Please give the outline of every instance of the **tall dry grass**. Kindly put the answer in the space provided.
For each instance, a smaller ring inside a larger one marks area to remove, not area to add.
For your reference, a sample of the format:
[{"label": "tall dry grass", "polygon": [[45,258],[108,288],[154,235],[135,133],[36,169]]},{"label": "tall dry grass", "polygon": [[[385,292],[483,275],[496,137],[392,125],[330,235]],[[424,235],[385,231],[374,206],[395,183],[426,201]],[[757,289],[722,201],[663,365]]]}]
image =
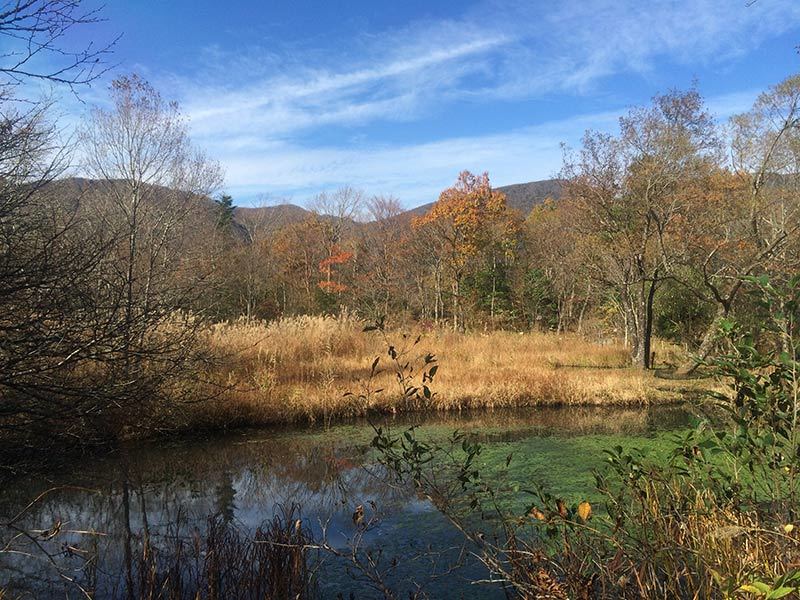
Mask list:
[{"label": "tall dry grass", "polygon": [[[221,359],[216,372],[208,374],[224,389],[214,401],[198,405],[194,417],[198,424],[257,424],[315,420],[362,415],[370,411],[394,412],[413,409],[446,410],[473,408],[500,408],[551,405],[629,405],[679,401],[689,384],[656,378],[654,374],[627,367],[628,353],[620,343],[595,343],[576,335],[503,332],[465,334],[439,330],[425,332],[406,358],[412,360],[429,352],[437,356],[440,366],[434,386],[435,396],[425,405],[401,406],[392,369],[382,370],[370,385],[385,390],[365,401],[357,396],[369,374],[372,361],[381,355],[383,365],[388,367],[387,342],[380,334],[362,332],[363,324],[352,318],[315,317],[305,316],[270,322],[242,322],[214,325],[205,335],[203,342]],[[399,346],[420,334],[389,333],[386,339]],[[671,350],[663,346],[656,351],[662,356]]]}]

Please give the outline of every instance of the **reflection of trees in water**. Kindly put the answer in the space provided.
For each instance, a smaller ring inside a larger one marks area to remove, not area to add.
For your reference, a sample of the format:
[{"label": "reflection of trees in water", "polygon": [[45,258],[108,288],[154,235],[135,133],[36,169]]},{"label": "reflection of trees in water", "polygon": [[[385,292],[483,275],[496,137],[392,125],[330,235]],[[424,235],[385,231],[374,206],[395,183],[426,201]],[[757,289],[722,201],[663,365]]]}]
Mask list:
[{"label": "reflection of trees in water", "polygon": [[[397,428],[421,425],[423,435],[427,428],[448,435],[455,429],[474,433],[479,436],[485,434],[488,440],[503,434],[519,437],[543,434],[557,434],[563,436],[593,434],[622,434],[639,435],[651,432],[669,430],[686,425],[688,421],[687,408],[683,405],[650,405],[625,407],[611,406],[578,406],[483,409],[426,413],[399,413],[395,415],[382,415],[377,418],[377,425]],[[367,427],[367,422],[361,418],[355,418],[347,422],[352,425]]]},{"label": "reflection of trees in water", "polygon": [[[78,480],[92,484],[95,491],[68,489],[56,490],[44,498],[25,518],[21,526],[30,531],[44,531],[61,521],[64,532],[51,540],[36,540],[54,556],[60,569],[84,582],[91,576],[82,569],[83,561],[79,551],[97,551],[96,569],[101,588],[107,592],[122,589],[121,575],[131,563],[131,549],[146,541],[155,545],[174,541],[174,535],[189,536],[196,531],[203,533],[209,515],[219,515],[223,524],[233,524],[244,531],[252,531],[273,517],[278,507],[299,504],[309,525],[328,520],[332,532],[339,532],[342,542],[353,526],[349,519],[356,504],[372,501],[383,508],[399,508],[414,495],[410,491],[383,484],[380,478],[360,467],[367,456],[363,447],[346,447],[332,443],[315,445],[312,438],[293,442],[286,438],[251,444],[232,444],[221,440],[204,446],[175,448],[171,453],[157,450],[116,460],[104,460],[75,474]],[[20,554],[0,554],[0,588],[23,589],[58,580],[57,572]],[[0,498],[0,516],[14,515],[38,493],[34,485],[20,486]],[[101,532],[101,538],[70,532],[76,529]],[[28,539],[25,550],[37,555],[35,544]],[[71,553],[59,552],[65,544],[78,550]]]},{"label": "reflection of trees in water", "polygon": [[[361,468],[370,461],[369,430],[350,426],[323,432],[250,432],[228,437],[153,449],[129,448],[124,457],[112,457],[77,466],[74,472],[60,475],[55,483],[81,485],[97,491],[57,490],[45,497],[20,523],[25,529],[46,531],[60,522],[63,531],[51,540],[36,540],[48,551],[58,554],[65,547],[75,548],[54,558],[63,571],[85,582],[96,576],[107,590],[120,590],[124,583],[121,566],[126,563],[126,547],[139,547],[145,536],[155,544],[170,543],[177,534],[186,537],[205,530],[208,516],[217,514],[223,523],[251,532],[274,515],[277,507],[300,504],[305,521],[319,533],[319,520],[327,520],[330,543],[343,546],[354,531],[352,516],[355,507],[373,502],[388,519],[365,544],[382,543],[412,544],[430,533],[422,530],[418,510],[431,510],[429,506],[420,506],[412,490],[392,486],[382,479],[379,470]],[[679,410],[538,409],[529,411],[502,411],[437,415],[429,433],[471,430],[487,442],[513,439],[550,432],[579,435],[589,433],[635,434],[682,425],[686,416]],[[40,558],[0,553],[0,587],[12,590],[37,589],[59,578],[30,541],[23,549]],[[32,479],[4,490],[0,496],[0,519],[8,519],[54,482]],[[92,569],[84,570],[83,552],[98,554]],[[102,537],[70,532],[74,530],[102,532]],[[392,424],[400,428],[409,421],[397,419]],[[410,536],[406,543],[395,539],[398,534]],[[424,523],[436,523],[433,514]]]},{"label": "reflection of trees in water", "polygon": [[[518,437],[541,433],[565,435],[604,434],[643,434],[651,431],[671,429],[687,424],[686,408],[681,406],[649,406],[628,408],[593,406],[579,407],[535,407],[528,409],[505,409],[458,412],[445,412],[436,415],[435,423],[437,427],[489,433],[490,437],[496,434],[506,434]],[[396,425],[414,424],[414,415],[403,414],[392,420]]]},{"label": "reflection of trees in water", "polygon": [[221,481],[215,486],[215,494],[216,498],[215,513],[221,516],[222,522],[226,525],[230,524],[233,520],[236,507],[235,501],[236,499],[236,490],[234,487],[232,478],[228,472],[224,471],[222,474]]}]

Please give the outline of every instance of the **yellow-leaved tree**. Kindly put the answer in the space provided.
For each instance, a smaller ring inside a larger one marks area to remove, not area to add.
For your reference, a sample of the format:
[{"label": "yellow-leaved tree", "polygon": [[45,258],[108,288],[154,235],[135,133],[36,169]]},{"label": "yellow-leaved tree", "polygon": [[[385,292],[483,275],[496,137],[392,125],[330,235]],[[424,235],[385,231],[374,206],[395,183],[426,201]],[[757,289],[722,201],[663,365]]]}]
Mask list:
[{"label": "yellow-leaved tree", "polygon": [[[491,188],[488,173],[477,175],[463,170],[453,186],[444,190],[429,212],[413,221],[412,226],[418,230],[425,228],[432,232],[445,274],[450,282],[453,327],[457,330],[464,327],[462,287],[465,278],[475,259],[488,248],[493,247],[509,253],[513,250],[513,244],[516,222],[507,207],[505,194]],[[442,295],[442,289],[437,289],[437,303]]]}]

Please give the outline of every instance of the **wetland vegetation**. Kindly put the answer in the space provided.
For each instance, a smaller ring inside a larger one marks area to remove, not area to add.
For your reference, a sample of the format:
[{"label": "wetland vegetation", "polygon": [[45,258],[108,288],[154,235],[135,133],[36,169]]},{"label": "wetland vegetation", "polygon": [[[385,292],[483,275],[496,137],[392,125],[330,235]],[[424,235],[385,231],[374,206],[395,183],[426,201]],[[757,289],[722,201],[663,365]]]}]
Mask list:
[{"label": "wetland vegetation", "polygon": [[[800,76],[788,75],[728,120],[714,116],[697,87],[667,91],[621,114],[617,130],[588,131],[575,149],[566,148],[557,178],[496,188],[487,175],[462,171],[433,203],[404,211],[398,198],[347,186],[319,191],[305,207],[238,206],[226,190],[222,166],[193,143],[191,123],[180,107],[139,74],[112,74],[108,61],[117,41],[79,43],[103,18],[81,0],[5,2],[0,17],[0,106],[0,598],[450,598],[779,598],[800,596],[800,400],[797,381],[800,299]],[[68,104],[32,92],[42,82],[79,95],[94,84],[92,102],[66,135],[58,111]]]}]

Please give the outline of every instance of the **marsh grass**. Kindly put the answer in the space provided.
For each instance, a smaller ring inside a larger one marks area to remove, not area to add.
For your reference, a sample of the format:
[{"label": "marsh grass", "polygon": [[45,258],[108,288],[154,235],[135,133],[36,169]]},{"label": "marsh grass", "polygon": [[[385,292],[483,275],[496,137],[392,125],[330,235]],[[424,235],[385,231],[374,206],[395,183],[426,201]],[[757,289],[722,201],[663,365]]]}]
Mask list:
[{"label": "marsh grass", "polygon": [[289,598],[299,600],[316,597],[312,570],[307,557],[312,540],[303,526],[298,507],[294,506],[282,511],[250,535],[225,522],[220,515],[209,516],[205,532],[194,531],[189,534],[176,530],[157,542],[149,535],[140,535],[131,540],[133,563],[128,581],[132,588],[117,596],[167,600],[190,598],[215,600],[225,598],[253,598],[281,600]]},{"label": "marsh grass", "polygon": [[[207,374],[222,390],[213,401],[196,406],[191,414],[195,426],[256,425],[271,423],[328,421],[333,418],[358,416],[373,412],[394,413],[415,410],[499,409],[537,406],[592,405],[639,405],[680,401],[697,384],[659,379],[652,373],[628,367],[628,352],[621,344],[593,342],[576,335],[507,332],[465,333],[438,330],[391,336],[408,341],[422,335],[409,360],[431,352],[443,366],[438,375],[435,397],[412,405],[399,401],[394,371],[382,368],[388,361],[384,340],[374,333],[363,333],[363,323],[351,318],[315,317],[304,316],[271,322],[239,322],[214,325],[202,338],[206,348],[220,358],[214,372]],[[345,393],[356,392],[370,376],[370,364],[377,357],[383,357],[371,386],[385,391],[370,395],[367,404]],[[678,351],[663,345],[656,350],[659,356],[672,357]]]}]

